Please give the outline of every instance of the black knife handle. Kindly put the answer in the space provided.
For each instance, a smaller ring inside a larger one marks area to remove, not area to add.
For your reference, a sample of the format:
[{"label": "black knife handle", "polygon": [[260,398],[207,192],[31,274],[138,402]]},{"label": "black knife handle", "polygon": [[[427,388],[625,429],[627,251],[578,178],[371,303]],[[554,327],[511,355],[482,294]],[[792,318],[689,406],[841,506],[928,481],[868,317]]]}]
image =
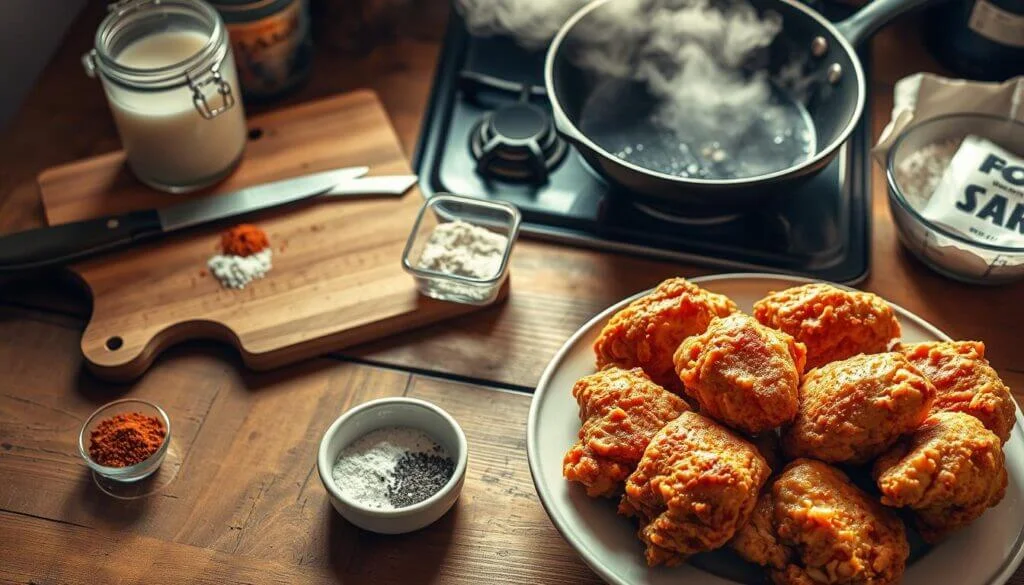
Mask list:
[{"label": "black knife handle", "polygon": [[162,232],[159,216],[155,210],[147,210],[19,232],[0,237],[0,272],[10,272],[55,266],[86,257],[92,254],[113,249]]}]

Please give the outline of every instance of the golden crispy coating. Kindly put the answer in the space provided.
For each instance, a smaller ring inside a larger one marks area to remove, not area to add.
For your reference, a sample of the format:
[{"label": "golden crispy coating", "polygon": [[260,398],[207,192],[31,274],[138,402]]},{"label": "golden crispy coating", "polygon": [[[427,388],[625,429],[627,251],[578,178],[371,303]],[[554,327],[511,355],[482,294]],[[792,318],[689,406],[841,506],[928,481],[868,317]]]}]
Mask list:
[{"label": "golden crispy coating", "polygon": [[614,365],[624,368],[642,367],[654,381],[672,390],[681,390],[681,384],[675,374],[672,358],[683,339],[703,332],[714,317],[727,315],[737,310],[735,304],[725,296],[711,293],[680,277],[663,281],[653,292],[638,299],[612,317],[604,327],[594,345],[598,368]]},{"label": "golden crispy coating", "polygon": [[758,493],[770,473],[770,469],[754,447],[710,419],[692,412],[684,412],[655,435],[648,446],[636,470],[628,479],[618,511],[625,515],[638,517],[640,521],[639,537],[646,545],[646,559],[649,565],[676,564],[693,554],[718,548],[726,544],[749,517],[755,505]]},{"label": "golden crispy coating", "polygon": [[932,342],[904,345],[899,348],[917,368],[935,384],[937,394],[931,412],[964,412],[977,418],[1004,443],[1008,440],[1015,421],[1016,406],[1010,391],[984,357],[985,348],[982,342],[964,341],[960,342]]},{"label": "golden crispy coating", "polygon": [[617,368],[610,368],[579,379],[571,390],[579,405],[582,426],[579,432],[579,441],[570,448],[563,459],[563,474],[568,480],[583,483],[590,497],[611,496],[620,491],[623,483],[639,462],[650,440],[658,430],[689,407],[682,399],[654,383],[641,369],[625,370]]},{"label": "golden crispy coating", "polygon": [[900,582],[909,552],[904,526],[896,516],[850,482],[842,472],[824,463],[806,459],[799,459],[790,463],[772,486],[774,525],[779,543],[791,550],[788,566],[783,570],[772,570],[772,579],[778,585],[820,585],[825,584],[862,585],[888,585]]},{"label": "golden crispy coating", "polygon": [[843,290],[827,284],[813,283],[773,293],[754,304],[754,316],[763,324],[784,331],[806,345],[808,369],[863,353],[883,353],[900,335],[900,327],[892,309],[883,299],[871,293]]},{"label": "golden crispy coating", "polygon": [[913,508],[919,529],[926,541],[934,542],[980,517],[986,509],[999,503],[1004,495],[1008,480],[1000,439],[975,418],[961,412],[942,412],[931,415],[914,434],[875,461],[874,476],[883,495],[882,503],[891,506]]},{"label": "golden crispy coating", "polygon": [[900,436],[916,429],[926,417],[935,395],[935,388],[901,353],[861,355],[814,369],[805,375],[800,387],[798,413],[792,425],[783,432],[782,442],[784,452],[791,457],[810,457],[829,462],[865,463],[890,447]]},{"label": "golden crispy coating", "polygon": [[797,413],[798,384],[805,364],[805,348],[786,333],[766,327],[747,315],[739,312],[713,319],[704,333],[686,338],[674,355],[676,372],[683,383],[687,394],[696,400],[702,413],[731,427],[750,434],[761,433],[791,421]]},{"label": "golden crispy coating", "polygon": [[738,530],[730,545],[740,556],[746,560],[763,566],[781,570],[785,569],[789,562],[791,551],[779,542],[774,525],[774,503],[770,489],[760,494],[755,508],[748,522]]}]

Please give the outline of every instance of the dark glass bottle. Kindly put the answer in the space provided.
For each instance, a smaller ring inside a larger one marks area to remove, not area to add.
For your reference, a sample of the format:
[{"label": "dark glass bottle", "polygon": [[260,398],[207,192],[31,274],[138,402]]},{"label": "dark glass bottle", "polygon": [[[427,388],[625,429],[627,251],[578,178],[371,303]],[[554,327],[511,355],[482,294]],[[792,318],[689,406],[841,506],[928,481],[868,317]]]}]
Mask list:
[{"label": "dark glass bottle", "polygon": [[985,81],[1001,81],[1024,73],[1024,0],[950,0],[940,3],[926,12],[924,17],[925,37],[929,49],[943,65],[962,77]]}]

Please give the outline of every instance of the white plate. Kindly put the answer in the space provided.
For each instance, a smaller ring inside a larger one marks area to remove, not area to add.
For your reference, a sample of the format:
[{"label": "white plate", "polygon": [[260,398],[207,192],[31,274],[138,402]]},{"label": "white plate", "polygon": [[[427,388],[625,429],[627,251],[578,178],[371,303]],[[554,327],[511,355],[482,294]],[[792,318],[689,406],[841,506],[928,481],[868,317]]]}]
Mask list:
[{"label": "white plate", "polygon": [[[648,568],[643,559],[641,542],[635,537],[635,521],[616,515],[614,501],[588,498],[581,487],[562,478],[562,456],[576,440],[579,427],[578,407],[570,392],[575,380],[595,371],[592,343],[609,317],[637,297],[632,297],[612,306],[586,324],[564,344],[544,372],[532,402],[527,431],[529,465],[538,494],[555,527],[596,573],[608,582],[618,585],[724,585],[749,580],[751,567],[727,550],[695,556],[691,564],[670,568]],[[1004,448],[1010,483],[1003,502],[941,544],[914,556],[902,580],[905,585],[1001,585],[1010,578],[1024,555],[1022,522],[1024,518],[1024,419],[1018,409],[1015,430]],[[757,274],[728,274],[691,279],[709,290],[729,296],[743,311],[751,311],[753,303],[774,290],[780,290],[813,281],[799,278]],[[893,304],[903,329],[903,340],[910,342],[950,339],[944,333],[907,311]]]}]

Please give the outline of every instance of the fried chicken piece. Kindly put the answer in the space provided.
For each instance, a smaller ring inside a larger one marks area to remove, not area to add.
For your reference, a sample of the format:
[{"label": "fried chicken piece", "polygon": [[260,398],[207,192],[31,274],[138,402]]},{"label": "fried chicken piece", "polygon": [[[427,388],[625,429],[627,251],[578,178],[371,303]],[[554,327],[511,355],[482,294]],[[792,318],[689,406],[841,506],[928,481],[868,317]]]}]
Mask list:
[{"label": "fried chicken piece", "polygon": [[611,496],[621,491],[623,482],[636,467],[652,437],[669,421],[689,409],[685,401],[656,384],[639,368],[627,370],[612,367],[582,378],[574,386],[572,392],[579,405],[579,414],[582,424],[579,434],[579,441],[570,448],[563,459],[563,474],[568,480],[583,483],[590,497]]},{"label": "fried chicken piece", "polygon": [[749,434],[758,434],[775,428],[792,420],[796,416],[799,380],[804,368],[806,351],[803,345],[786,333],[766,327],[750,316],[738,312],[713,319],[705,332],[685,339],[674,356],[676,371],[688,395],[696,400],[702,413],[731,427]]},{"label": "fried chicken piece", "polygon": [[778,541],[778,536],[774,524],[774,504],[770,488],[760,495],[754,510],[748,522],[738,530],[730,545],[738,554],[741,558],[762,566],[782,570],[788,565],[791,554],[791,550]]},{"label": "fried chicken piece", "polygon": [[912,432],[923,422],[934,400],[935,388],[901,353],[890,352],[881,354],[861,355],[841,361],[830,363],[806,373],[800,387],[798,412],[793,424],[782,433],[783,450],[790,457],[810,457],[829,462],[865,463],[892,446],[901,435]]},{"label": "fried chicken piece", "polygon": [[652,292],[636,300],[613,316],[604,327],[594,345],[598,368],[614,365],[624,368],[642,367],[654,381],[671,390],[681,390],[682,386],[674,371],[673,354],[685,338],[703,332],[714,317],[727,315],[737,310],[736,305],[725,296],[709,292],[681,278],[672,278],[663,282]]},{"label": "fried chicken piece", "polygon": [[842,472],[824,463],[807,459],[799,459],[790,463],[769,489],[762,493],[748,523],[739,529],[730,545],[742,558],[768,568],[775,585],[885,585],[899,583],[910,550],[902,522],[892,513],[850,482]]},{"label": "fried chicken piece", "polygon": [[928,342],[900,346],[899,350],[935,385],[937,393],[931,412],[963,412],[977,418],[1005,444],[1015,423],[1016,406],[1010,390],[984,357],[985,347],[983,343],[971,341],[951,341],[947,342]]},{"label": "fried chicken piece", "polygon": [[985,428],[978,419],[960,412],[940,412],[932,414],[914,434],[880,457],[874,464],[874,476],[882,493],[882,503],[889,506],[908,507],[914,510],[918,528],[926,541],[933,543],[980,517],[986,509],[999,503],[1004,496],[1008,480],[1000,439],[996,434]]},{"label": "fried chicken piece", "polygon": [[660,564],[675,565],[696,553],[712,550],[725,545],[748,519],[757,501],[757,495],[770,473],[770,469],[755,448],[709,418],[692,412],[684,412],[655,435],[648,446],[636,470],[629,476],[619,510],[621,514],[638,517],[640,522],[638,537],[646,544],[646,562],[652,566]]},{"label": "fried chicken piece", "polygon": [[[894,514],[854,485],[842,472],[824,463],[807,459],[799,459],[790,463],[777,479],[771,489],[773,522],[777,543],[787,551],[785,568],[779,569],[776,563],[770,564],[772,579],[776,585],[887,585],[900,583],[910,551],[903,524]],[[779,553],[774,552],[769,560],[776,561]]]},{"label": "fried chicken piece", "polygon": [[754,317],[763,324],[784,331],[807,346],[807,369],[819,367],[827,363],[848,358],[861,353],[869,354],[884,352],[900,337],[900,326],[891,307],[881,298],[871,293],[844,290],[824,283],[813,283],[773,293],[754,304]]}]

